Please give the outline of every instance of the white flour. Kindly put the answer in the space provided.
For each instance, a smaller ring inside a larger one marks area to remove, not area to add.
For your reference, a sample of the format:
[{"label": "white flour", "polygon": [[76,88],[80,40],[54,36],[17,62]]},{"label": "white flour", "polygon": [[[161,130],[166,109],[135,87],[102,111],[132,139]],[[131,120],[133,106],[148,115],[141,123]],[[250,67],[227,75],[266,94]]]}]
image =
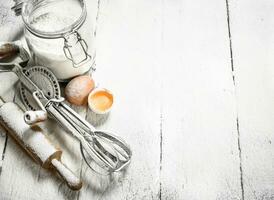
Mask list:
[{"label": "white flour", "polygon": [[[33,55],[34,62],[39,65],[45,66],[51,69],[58,79],[68,79],[86,72],[89,70],[92,64],[92,60],[84,64],[77,68],[74,68],[72,63],[65,55],[63,50],[64,44],[64,38],[50,39],[45,39],[39,38],[35,36],[30,32],[26,31],[26,39],[30,49]],[[45,32],[49,33],[53,33],[67,28],[80,18],[82,9],[77,1],[73,0],[66,0],[62,1],[56,1],[55,3],[45,6],[40,9],[35,10],[30,18],[30,23],[32,27],[36,30]],[[80,28],[79,32],[81,36],[87,43],[89,47],[88,52],[91,56],[92,54],[91,42],[93,38],[92,30],[94,30],[91,23],[88,28],[85,24]],[[83,51],[80,47],[80,43],[73,39],[71,43],[73,50],[72,48],[74,60],[75,59],[83,60],[82,59],[85,55]]]}]

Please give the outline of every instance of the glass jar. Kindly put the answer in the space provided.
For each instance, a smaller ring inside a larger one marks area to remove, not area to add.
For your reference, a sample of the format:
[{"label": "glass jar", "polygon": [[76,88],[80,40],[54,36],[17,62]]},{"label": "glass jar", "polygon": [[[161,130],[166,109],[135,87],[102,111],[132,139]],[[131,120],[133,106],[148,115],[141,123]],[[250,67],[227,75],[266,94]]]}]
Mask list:
[{"label": "glass jar", "polygon": [[23,4],[22,12],[22,16],[25,26],[25,37],[31,53],[33,60],[36,65],[41,65],[49,68],[56,76],[59,81],[65,81],[77,76],[88,72],[93,67],[95,52],[94,38],[95,20],[90,19],[87,15],[85,0],[30,0]]}]

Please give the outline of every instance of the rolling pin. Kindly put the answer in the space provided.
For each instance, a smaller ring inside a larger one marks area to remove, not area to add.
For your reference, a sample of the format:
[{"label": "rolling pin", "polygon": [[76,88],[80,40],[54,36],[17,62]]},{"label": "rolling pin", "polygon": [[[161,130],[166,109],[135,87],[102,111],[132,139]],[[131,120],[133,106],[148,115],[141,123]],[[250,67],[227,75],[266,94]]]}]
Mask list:
[{"label": "rolling pin", "polygon": [[48,169],[54,169],[72,190],[78,190],[82,187],[82,183],[80,179],[74,175],[72,171],[70,170],[60,161],[62,152],[61,150],[54,147],[46,137],[43,133],[40,127],[36,125],[32,126],[28,125],[24,120],[24,113],[18,105],[12,102],[8,102],[6,103],[0,99],[0,124],[7,130],[8,134],[20,144],[32,158],[40,164],[43,168]]}]

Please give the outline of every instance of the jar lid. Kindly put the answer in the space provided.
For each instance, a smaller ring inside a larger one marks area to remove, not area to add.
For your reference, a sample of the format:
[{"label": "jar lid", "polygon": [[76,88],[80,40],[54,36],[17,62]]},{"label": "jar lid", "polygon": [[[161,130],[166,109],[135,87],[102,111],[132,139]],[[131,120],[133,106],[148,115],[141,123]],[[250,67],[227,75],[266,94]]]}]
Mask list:
[{"label": "jar lid", "polygon": [[86,6],[84,0],[30,0],[23,4],[22,11],[22,17],[26,27],[30,32],[39,37],[48,38],[58,38],[62,37],[66,34],[74,31],[78,29],[82,25],[86,18]]}]

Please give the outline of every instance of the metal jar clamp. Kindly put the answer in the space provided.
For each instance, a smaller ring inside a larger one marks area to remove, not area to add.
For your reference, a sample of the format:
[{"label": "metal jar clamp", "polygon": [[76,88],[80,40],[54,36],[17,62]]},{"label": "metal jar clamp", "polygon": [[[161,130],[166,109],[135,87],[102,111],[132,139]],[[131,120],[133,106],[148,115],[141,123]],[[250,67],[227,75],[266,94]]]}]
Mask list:
[{"label": "metal jar clamp", "polygon": [[86,42],[80,35],[77,31],[73,31],[75,32],[72,32],[63,36],[64,40],[64,45],[63,50],[65,55],[68,59],[72,61],[74,67],[76,67],[76,68],[89,61],[92,57],[88,54],[87,49],[88,51],[88,46]]}]

